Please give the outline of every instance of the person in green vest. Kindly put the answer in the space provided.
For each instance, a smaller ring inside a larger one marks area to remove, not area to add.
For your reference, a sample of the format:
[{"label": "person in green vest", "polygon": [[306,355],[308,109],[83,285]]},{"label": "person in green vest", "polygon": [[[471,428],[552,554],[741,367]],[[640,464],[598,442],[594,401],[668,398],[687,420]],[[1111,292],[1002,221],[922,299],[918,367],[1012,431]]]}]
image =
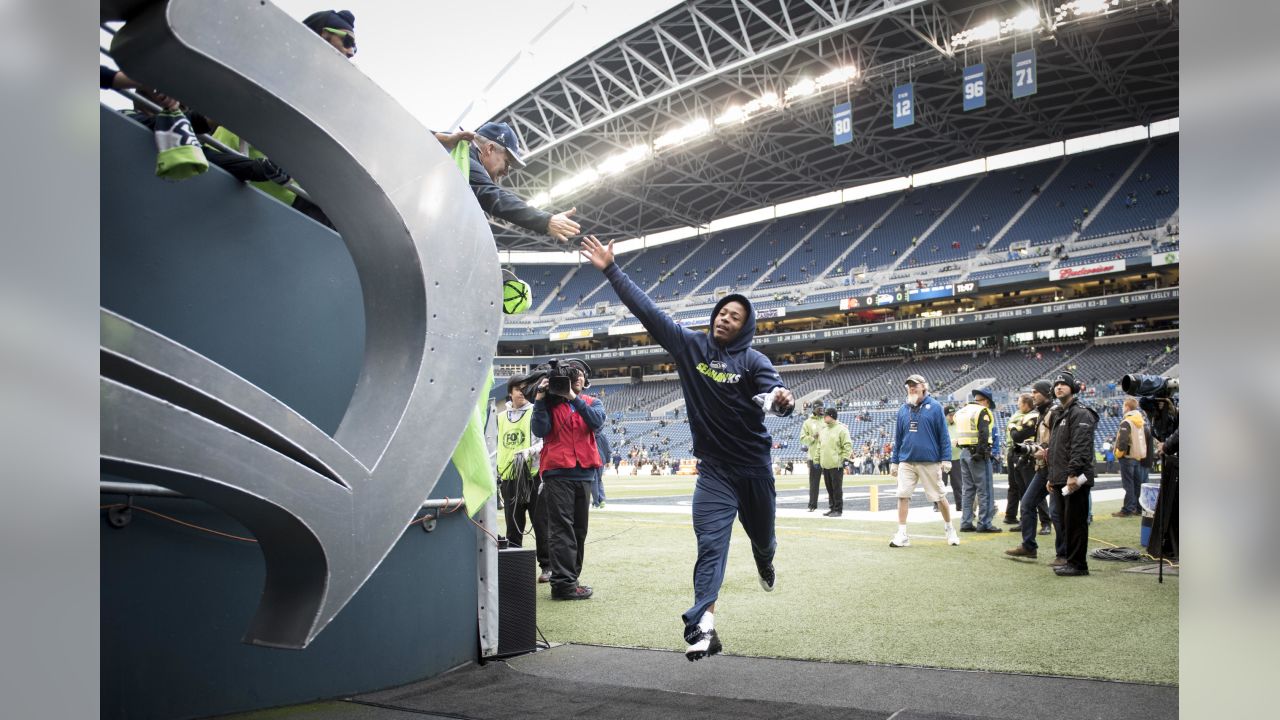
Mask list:
[{"label": "person in green vest", "polygon": [[[332,229],[333,225],[321,208],[289,189],[292,178],[286,171],[269,160],[266,155],[225,126],[218,126],[212,134],[213,139],[239,154],[226,153],[211,145],[204,147],[209,161],[225,170],[237,179],[246,182],[268,195]],[[354,15],[348,10],[336,11],[329,10],[312,13],[302,23],[349,60],[356,54]]]},{"label": "person in green vest", "polygon": [[580,232],[580,225],[571,218],[576,212],[576,207],[560,213],[553,214],[534,207],[513,193],[500,187],[497,183],[513,169],[521,169],[526,166],[520,155],[518,135],[506,122],[487,122],[473,132],[461,130],[450,134],[435,132],[435,136],[450,153],[458,167],[467,178],[477,200],[484,212],[536,233],[548,235],[561,242],[567,242]]},{"label": "person in green vest", "polygon": [[[987,388],[974,388],[972,392],[972,401],[956,410],[954,443],[961,449],[961,476],[967,505],[963,508],[960,532],[998,533],[1003,529],[992,524],[995,509],[991,459],[998,451],[998,438],[995,432],[996,424],[992,408],[994,404],[992,392]],[[976,505],[976,527],[975,523],[975,510],[970,508],[970,504]]]},{"label": "person in green vest", "polygon": [[[823,406],[821,402],[815,402],[811,408],[811,416],[803,422],[800,442],[806,449],[808,454],[809,480],[809,493],[808,512],[816,511],[819,489],[819,482],[823,474],[820,459],[820,449],[818,441],[819,434],[824,426],[823,413]],[[829,506],[832,500],[829,495]]]},{"label": "person in green vest", "polygon": [[834,408],[825,409],[824,425],[818,435],[818,443],[820,447],[820,461],[831,507],[823,516],[838,517],[842,516],[843,503],[842,486],[844,463],[851,455],[853,448],[848,428],[838,420],[838,411]]},{"label": "person in green vest", "polygon": [[531,426],[533,406],[524,395],[521,389],[526,377],[518,374],[507,379],[507,405],[497,414],[497,457],[496,466],[506,525],[506,537],[511,547],[522,547],[523,539],[532,528],[540,571],[539,582],[546,583],[550,578],[550,561],[548,548],[545,509],[539,513],[539,489],[538,458],[543,442],[532,433]]}]

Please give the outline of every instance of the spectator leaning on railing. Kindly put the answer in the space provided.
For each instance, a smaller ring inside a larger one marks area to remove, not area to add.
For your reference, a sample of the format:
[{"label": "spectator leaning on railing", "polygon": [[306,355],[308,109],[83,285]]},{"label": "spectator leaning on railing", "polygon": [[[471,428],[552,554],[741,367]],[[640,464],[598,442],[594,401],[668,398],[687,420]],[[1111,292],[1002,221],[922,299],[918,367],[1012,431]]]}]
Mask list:
[{"label": "spectator leaning on railing", "polygon": [[[227,154],[210,145],[205,148],[211,162],[221,167],[237,179],[249,183],[268,195],[331,228],[333,224],[321,208],[290,189],[291,175],[268,159],[266,155],[228,128],[220,125],[212,134],[213,139],[240,154]],[[303,24],[348,59],[356,54],[354,15],[349,10],[335,11],[330,10],[316,12],[304,19]]]}]

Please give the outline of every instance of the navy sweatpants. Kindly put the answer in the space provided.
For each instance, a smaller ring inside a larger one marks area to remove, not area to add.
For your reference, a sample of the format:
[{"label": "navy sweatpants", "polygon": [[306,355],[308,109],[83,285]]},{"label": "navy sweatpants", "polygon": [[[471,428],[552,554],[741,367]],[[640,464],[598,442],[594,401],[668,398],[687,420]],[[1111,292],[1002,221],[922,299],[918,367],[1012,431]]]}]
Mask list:
[{"label": "navy sweatpants", "polygon": [[700,460],[697,466],[698,475],[692,501],[692,515],[698,550],[693,575],[695,604],[682,615],[686,643],[695,640],[699,632],[697,626],[703,614],[717,599],[725,572],[734,518],[739,519],[751,542],[753,555],[757,565],[771,563],[776,550],[775,521],[776,495],[774,478],[770,467],[733,465],[716,461]]}]

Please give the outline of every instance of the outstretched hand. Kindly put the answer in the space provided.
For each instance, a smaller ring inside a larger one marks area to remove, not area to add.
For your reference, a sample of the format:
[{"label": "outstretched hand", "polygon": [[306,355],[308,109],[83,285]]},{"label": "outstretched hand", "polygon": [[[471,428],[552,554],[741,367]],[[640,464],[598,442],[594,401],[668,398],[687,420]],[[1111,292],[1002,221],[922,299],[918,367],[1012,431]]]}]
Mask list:
[{"label": "outstretched hand", "polygon": [[552,237],[561,242],[568,242],[570,238],[576,235],[581,231],[580,224],[570,218],[576,213],[576,206],[566,211],[553,215],[548,222],[547,234]]},{"label": "outstretched hand", "polygon": [[612,239],[606,247],[593,235],[588,235],[583,239],[580,249],[580,254],[592,264],[596,269],[603,271],[615,260]]}]

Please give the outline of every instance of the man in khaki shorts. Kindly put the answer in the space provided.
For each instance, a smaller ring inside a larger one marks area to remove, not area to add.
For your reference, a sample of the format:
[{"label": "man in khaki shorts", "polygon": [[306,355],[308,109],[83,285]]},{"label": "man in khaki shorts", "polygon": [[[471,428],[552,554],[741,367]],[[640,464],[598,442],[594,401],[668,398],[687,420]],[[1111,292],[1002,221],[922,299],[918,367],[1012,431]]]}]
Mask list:
[{"label": "man in khaki shorts", "polygon": [[899,411],[896,424],[890,471],[897,479],[897,491],[899,528],[890,543],[890,547],[905,547],[910,544],[906,524],[911,495],[918,483],[923,484],[927,500],[937,503],[943,518],[945,535],[948,545],[959,545],[959,539],[951,523],[950,507],[941,486],[941,474],[950,471],[951,444],[944,411],[940,403],[928,394],[928,384],[922,376],[914,374],[906,378],[907,400]]}]

